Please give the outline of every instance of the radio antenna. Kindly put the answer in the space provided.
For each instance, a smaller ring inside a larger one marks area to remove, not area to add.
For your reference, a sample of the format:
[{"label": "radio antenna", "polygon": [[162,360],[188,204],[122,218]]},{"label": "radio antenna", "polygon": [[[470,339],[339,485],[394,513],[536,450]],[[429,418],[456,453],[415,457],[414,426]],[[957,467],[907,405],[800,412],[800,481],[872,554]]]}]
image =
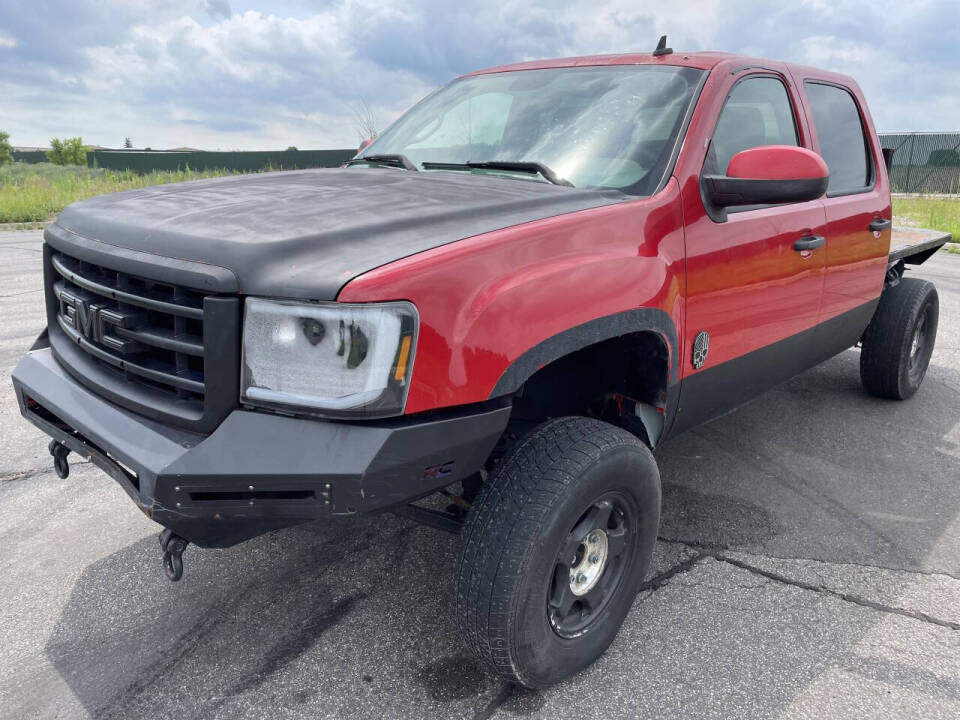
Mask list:
[{"label": "radio antenna", "polygon": [[656,57],[673,53],[673,48],[666,47],[667,37],[668,36],[664,35],[660,37],[660,39],[656,48],[652,53],[654,57]]}]

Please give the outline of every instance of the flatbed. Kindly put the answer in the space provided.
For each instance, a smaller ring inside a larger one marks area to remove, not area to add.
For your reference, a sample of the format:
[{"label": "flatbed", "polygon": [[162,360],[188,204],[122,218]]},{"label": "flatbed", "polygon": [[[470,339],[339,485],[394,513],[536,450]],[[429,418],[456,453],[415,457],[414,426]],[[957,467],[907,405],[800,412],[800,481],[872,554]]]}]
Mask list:
[{"label": "flatbed", "polygon": [[906,264],[920,264],[926,260],[943,246],[952,240],[952,234],[939,231],[915,228],[893,227],[892,232],[890,250],[890,263],[894,264],[901,260]]}]

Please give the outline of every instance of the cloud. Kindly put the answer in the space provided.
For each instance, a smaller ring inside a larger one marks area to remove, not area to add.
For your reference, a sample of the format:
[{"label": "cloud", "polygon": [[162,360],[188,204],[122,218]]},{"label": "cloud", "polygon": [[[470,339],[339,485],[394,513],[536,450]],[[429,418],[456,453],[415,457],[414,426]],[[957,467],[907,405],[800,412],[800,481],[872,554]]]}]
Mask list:
[{"label": "cloud", "polygon": [[226,0],[206,0],[203,4],[208,13],[214,17],[219,18],[229,18],[232,14],[229,2]]},{"label": "cloud", "polygon": [[18,145],[43,144],[52,136],[81,134],[88,142],[115,146],[127,135],[140,145],[241,148],[354,146],[358,140],[354,112],[364,102],[383,125],[439,84],[470,70],[519,60],[570,55],[652,50],[662,33],[677,50],[723,49],[822,66],[854,75],[865,90],[880,130],[960,128],[960,68],[947,60],[956,53],[945,29],[954,14],[953,0],[925,0],[907,5],[889,0],[834,2],[811,0],[782,4],[741,0],[704,0],[652,5],[622,0],[451,3],[447,0],[276,0],[271,3],[240,0],[42,0],[0,5],[0,97],[0,123]]}]

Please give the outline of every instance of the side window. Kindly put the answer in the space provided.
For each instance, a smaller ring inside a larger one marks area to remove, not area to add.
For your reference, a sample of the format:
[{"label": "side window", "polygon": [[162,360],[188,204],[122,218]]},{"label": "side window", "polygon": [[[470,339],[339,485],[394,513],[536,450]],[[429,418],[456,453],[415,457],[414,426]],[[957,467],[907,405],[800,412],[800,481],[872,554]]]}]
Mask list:
[{"label": "side window", "polygon": [[793,110],[785,87],[779,79],[767,76],[746,78],[733,87],[720,114],[711,142],[704,169],[708,174],[725,174],[731,158],[739,152],[753,147],[769,145],[790,145],[795,146],[799,144]]},{"label": "side window", "polygon": [[840,87],[813,82],[805,82],[805,88],[812,112],[821,154],[828,167],[830,174],[827,192],[855,191],[867,187],[872,180],[872,168],[867,150],[868,146],[860,114],[852,95]]}]

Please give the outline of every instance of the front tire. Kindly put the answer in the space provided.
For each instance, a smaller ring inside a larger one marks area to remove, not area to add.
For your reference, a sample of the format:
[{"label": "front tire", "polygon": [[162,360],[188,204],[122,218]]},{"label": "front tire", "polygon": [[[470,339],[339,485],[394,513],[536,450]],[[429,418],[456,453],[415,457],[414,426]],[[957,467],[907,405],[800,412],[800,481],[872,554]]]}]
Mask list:
[{"label": "front tire", "polygon": [[860,363],[861,381],[867,392],[878,397],[903,400],[912,396],[922,384],[933,350],[937,331],[939,308],[937,290],[931,282],[914,278],[903,278],[897,285],[886,289],[883,293],[876,311],[864,335]]},{"label": "front tire", "polygon": [[658,530],[660,509],[660,477],[650,450],[627,431],[597,420],[570,416],[546,422],[523,439],[502,460],[474,502],[463,531],[463,540],[456,568],[456,620],[462,637],[478,656],[505,679],[529,688],[543,688],[586,668],[603,653],[615,637],[639,589],[651,557]]}]

